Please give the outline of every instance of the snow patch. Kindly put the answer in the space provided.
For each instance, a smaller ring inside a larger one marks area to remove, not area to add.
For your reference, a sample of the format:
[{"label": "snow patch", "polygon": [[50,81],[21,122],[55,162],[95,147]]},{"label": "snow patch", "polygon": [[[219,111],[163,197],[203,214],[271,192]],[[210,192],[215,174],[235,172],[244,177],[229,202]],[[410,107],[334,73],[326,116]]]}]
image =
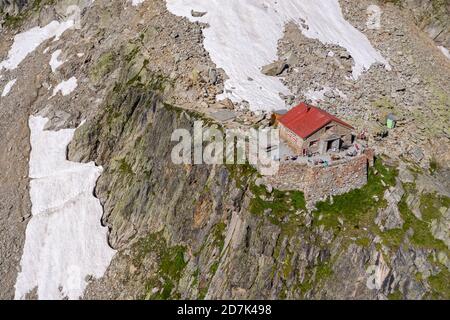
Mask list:
[{"label": "snow patch", "polygon": [[53,91],[52,97],[54,96],[60,91],[63,96],[69,95],[71,93],[75,90],[78,84],[77,85],[77,80],[75,77],[71,77],[69,80],[63,81],[56,86]]},{"label": "snow patch", "polygon": [[445,56],[449,59],[450,59],[450,53],[448,49],[446,47],[442,46],[438,46],[438,47]]},{"label": "snow patch", "polygon": [[52,72],[54,72],[66,61],[62,61],[58,60],[58,57],[61,55],[62,51],[60,50],[56,50],[56,51],[52,53],[49,63],[51,67]]},{"label": "snow patch", "polygon": [[14,42],[8,54],[8,58],[0,63],[0,71],[4,68],[10,70],[16,69],[23,60],[40,45],[45,41],[54,37],[55,37],[54,41],[58,40],[61,35],[68,29],[74,26],[74,20],[68,20],[63,22],[53,21],[44,27],[40,27],[38,26],[19,34],[14,37]]},{"label": "snow patch", "polygon": [[317,102],[321,101],[325,99],[325,93],[329,91],[331,89],[328,87],[326,87],[320,90],[314,90],[310,89],[309,91],[305,93],[305,97],[308,99],[312,100],[313,102]]},{"label": "snow patch", "polygon": [[115,253],[107,244],[107,227],[101,227],[102,207],[98,199],[93,194],[96,183],[103,169],[92,163],[79,163],[71,162],[66,159],[67,147],[73,137],[75,129],[66,129],[58,131],[44,131],[48,118],[30,116],[29,123],[31,133],[30,140],[32,148],[29,161],[30,195],[32,206],[32,217],[27,227],[25,244],[21,262],[21,271],[18,276],[15,288],[15,299],[24,299],[28,293],[37,287],[38,298],[54,300],[63,298],[76,299],[81,298],[87,284],[86,279],[89,275],[98,278],[102,277]]},{"label": "snow patch", "polygon": [[[224,69],[229,78],[225,84],[225,92],[219,99],[229,98],[235,102],[248,101],[252,110],[265,110],[269,111],[279,109],[285,104],[278,94],[289,94],[288,90],[278,78],[266,76],[261,73],[261,68],[277,60],[277,48],[278,40],[282,38],[285,25],[289,22],[295,22],[300,28],[303,34],[307,37],[317,39],[326,44],[336,44],[346,48],[354,59],[353,76],[356,80],[363,71],[369,69],[372,64],[379,63],[383,64],[389,69],[389,64],[372,46],[366,36],[360,32],[344,19],[338,0],[307,1],[303,0],[250,0],[246,1],[238,0],[166,0],[167,8],[174,14],[186,17],[191,21],[197,21],[210,24],[209,28],[204,29],[204,46],[217,66]],[[191,16],[191,10],[207,13],[201,17],[195,17]]]},{"label": "snow patch", "polygon": [[1,95],[1,97],[4,97],[8,95],[12,88],[15,84],[17,79],[12,79],[14,80],[9,81],[5,86]]},{"label": "snow patch", "polygon": [[338,96],[344,100],[348,100],[348,98],[346,94],[339,89],[334,89],[327,86],[326,86],[319,90],[315,90],[311,89],[309,90],[304,94],[307,99],[311,100],[315,103],[325,100],[327,92],[328,93],[332,93],[334,97]]},{"label": "snow patch", "polygon": [[132,5],[135,6],[142,4],[145,0],[132,0]]}]

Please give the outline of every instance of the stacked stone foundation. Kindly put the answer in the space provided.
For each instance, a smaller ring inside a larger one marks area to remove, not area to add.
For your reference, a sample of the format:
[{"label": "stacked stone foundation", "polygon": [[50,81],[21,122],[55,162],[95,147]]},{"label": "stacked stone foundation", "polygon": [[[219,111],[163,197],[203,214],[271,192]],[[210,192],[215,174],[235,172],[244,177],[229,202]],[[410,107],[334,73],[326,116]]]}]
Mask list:
[{"label": "stacked stone foundation", "polygon": [[282,162],[277,175],[271,176],[266,176],[264,179],[266,184],[269,184],[275,188],[284,191],[299,190],[304,192],[308,206],[312,206],[319,201],[323,201],[332,196],[344,194],[356,189],[364,187],[368,181],[368,168],[373,165],[373,151],[369,150],[364,153],[354,158],[333,162],[331,165],[325,166],[318,165],[314,166],[308,164],[292,162]]}]

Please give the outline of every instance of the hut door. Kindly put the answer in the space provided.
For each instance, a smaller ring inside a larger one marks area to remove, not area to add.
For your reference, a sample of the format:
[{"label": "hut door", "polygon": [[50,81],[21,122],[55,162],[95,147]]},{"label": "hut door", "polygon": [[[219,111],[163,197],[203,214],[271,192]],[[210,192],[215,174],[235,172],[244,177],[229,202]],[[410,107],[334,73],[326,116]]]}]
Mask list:
[{"label": "hut door", "polygon": [[327,152],[334,151],[334,152],[338,152],[340,150],[341,146],[341,139],[335,139],[337,140],[332,140],[328,141],[327,148]]}]

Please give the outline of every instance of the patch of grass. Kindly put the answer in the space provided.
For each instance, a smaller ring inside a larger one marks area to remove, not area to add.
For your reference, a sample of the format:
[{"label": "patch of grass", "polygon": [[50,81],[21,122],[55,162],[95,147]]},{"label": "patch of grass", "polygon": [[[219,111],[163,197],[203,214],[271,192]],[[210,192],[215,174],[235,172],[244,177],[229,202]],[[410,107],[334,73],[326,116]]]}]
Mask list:
[{"label": "patch of grass", "polygon": [[210,270],[211,275],[215,275],[215,274],[217,271],[219,266],[219,262],[215,262],[211,265]]},{"label": "patch of grass", "polygon": [[169,280],[165,280],[167,281],[164,283],[162,292],[158,293],[155,294],[152,298],[152,300],[166,300],[170,299],[174,286],[173,282]]},{"label": "patch of grass", "polygon": [[297,212],[297,211],[306,209],[306,204],[303,192],[297,191],[282,191],[274,189],[272,193],[267,192],[266,187],[262,185],[260,187],[253,184],[251,190],[254,196],[251,200],[250,205],[250,212],[255,215],[260,216],[264,216],[265,212],[270,210],[268,217],[271,222],[276,225],[282,225],[286,217]]},{"label": "patch of grass", "polygon": [[[433,237],[431,230],[431,222],[436,219],[440,219],[441,215],[440,210],[441,207],[450,207],[450,199],[447,197],[439,196],[436,194],[422,194],[420,197],[420,210],[422,214],[422,220],[419,220],[410,210],[406,202],[408,195],[414,191],[415,186],[410,184],[404,185],[405,195],[399,204],[399,210],[404,221],[404,224],[402,229],[388,231],[383,233],[383,239],[391,240],[390,244],[398,245],[403,238],[405,233],[411,228],[414,232],[410,240],[413,245],[423,248],[442,250],[448,252],[448,249],[444,243],[444,242]],[[390,238],[385,237],[390,235]]]},{"label": "patch of grass", "polygon": [[432,291],[431,295],[433,299],[438,299],[449,300],[450,298],[450,273],[447,268],[443,268],[441,272],[437,275],[431,276],[427,279],[432,289]]},{"label": "patch of grass", "polygon": [[[159,267],[156,274],[147,279],[145,287],[147,292],[145,296],[146,299],[156,300],[161,299],[174,299],[178,296],[174,290],[182,275],[187,263],[184,258],[186,248],[183,246],[179,246],[169,247],[163,237],[162,233],[150,234],[145,238],[140,240],[135,246],[136,253],[133,262],[135,266],[140,267],[145,259],[148,255],[155,255],[155,257]],[[152,291],[155,287],[160,289],[158,292],[154,293]]]},{"label": "patch of grass", "polygon": [[330,277],[333,273],[332,269],[329,263],[321,263],[316,269],[316,282],[319,282],[324,280]]},{"label": "patch of grass", "polygon": [[220,252],[222,252],[224,245],[225,237],[224,232],[226,228],[226,224],[224,222],[220,222],[212,229],[214,239],[213,244],[215,246],[219,248]]},{"label": "patch of grass", "polygon": [[246,164],[241,164],[243,165],[235,164],[227,164],[226,166],[229,172],[232,179],[235,180],[237,188],[242,188],[243,186],[248,184],[250,180],[255,178],[259,176],[259,174],[255,168],[249,164],[248,163]]},{"label": "patch of grass", "polygon": [[110,73],[114,67],[115,63],[115,54],[112,52],[106,52],[100,56],[97,62],[92,68],[90,71],[89,75],[92,81],[96,83],[100,81],[103,77]]},{"label": "patch of grass", "polygon": [[405,228],[411,227],[414,231],[414,234],[411,239],[412,243],[423,248],[429,248],[441,250],[448,252],[448,249],[444,242],[433,237],[432,233],[430,229],[432,220],[441,219],[440,207],[450,207],[450,198],[433,194],[422,194],[420,200],[420,208],[423,220],[418,219],[411,213],[405,217]]},{"label": "patch of grass", "polygon": [[407,202],[408,196],[415,191],[415,184],[404,184],[405,194],[398,205],[399,210],[404,223],[402,228],[386,231],[379,234],[383,240],[384,243],[392,248],[398,248],[401,244],[407,231],[411,229],[413,230],[413,234],[410,239],[411,243],[416,246],[422,248],[441,250],[449,253],[449,251],[444,242],[435,238],[432,234],[431,229],[431,221],[441,218],[440,207],[450,207],[450,199],[436,194],[422,194],[420,197],[420,210],[422,214],[422,220],[418,219],[409,208]]},{"label": "patch of grass", "polygon": [[411,226],[415,232],[411,238],[411,242],[417,246],[421,248],[427,248],[444,250],[447,248],[444,243],[440,240],[434,238],[431,232],[429,223],[419,220],[412,216],[406,223],[406,227]]},{"label": "patch of grass", "polygon": [[325,280],[329,279],[333,274],[332,265],[331,261],[327,261],[321,263],[314,267],[308,268],[306,272],[306,276],[303,282],[295,285],[301,290],[302,297],[305,297],[306,293],[313,289],[318,288],[323,285]]},{"label": "patch of grass", "polygon": [[434,156],[431,160],[429,166],[430,164],[430,172],[431,174],[435,174],[440,168],[439,164]]},{"label": "patch of grass", "polygon": [[[394,250],[397,250],[401,245],[405,237],[406,231],[408,230],[405,225],[401,228],[398,228],[377,233],[382,239],[384,244]],[[403,186],[405,190],[405,194],[400,202],[399,201],[398,208],[403,220],[405,217],[409,217],[413,214],[408,207],[406,202],[409,193],[415,186],[408,184]]]},{"label": "patch of grass", "polygon": [[118,169],[121,174],[126,175],[134,175],[134,172],[130,164],[127,162],[125,158],[118,160],[119,164]]},{"label": "patch of grass", "polygon": [[199,289],[198,300],[204,300],[206,296],[208,291],[208,287],[206,286],[204,287],[203,287]]},{"label": "patch of grass", "polygon": [[194,286],[198,285],[198,279],[200,274],[200,270],[197,268],[193,274],[192,277],[193,275],[193,280],[192,285]]},{"label": "patch of grass", "polygon": [[[152,278],[146,282],[146,291],[147,293],[144,298],[146,300],[169,300],[176,299],[177,294],[174,290],[175,286],[173,281],[167,278],[162,279],[163,283],[155,278]],[[154,293],[152,292],[153,288],[161,288],[161,289]]]},{"label": "patch of grass", "polygon": [[18,28],[22,23],[25,18],[25,15],[19,14],[21,15],[14,15],[6,14],[4,19],[4,23],[3,25],[7,28],[12,28],[10,29]]},{"label": "patch of grass", "polygon": [[305,297],[306,293],[310,291],[313,287],[313,284],[309,281],[305,281],[297,285],[297,286],[300,290],[303,297]]},{"label": "patch of grass", "polygon": [[363,247],[369,247],[371,243],[371,239],[367,237],[363,237],[358,239],[357,238],[356,244],[357,244]]},{"label": "patch of grass", "polygon": [[290,195],[294,209],[297,210],[302,210],[306,208],[306,201],[303,192],[295,191],[294,191],[290,193]]},{"label": "patch of grass", "polygon": [[185,248],[181,246],[177,246],[169,249],[166,253],[162,255],[161,259],[160,268],[160,272],[174,280],[179,280],[183,271],[187,264],[187,263],[184,259]]},{"label": "patch of grass", "polygon": [[333,197],[333,202],[328,201],[317,203],[316,206],[317,210],[314,211],[314,215],[319,224],[336,229],[340,229],[340,224],[337,218],[341,218],[344,224],[351,225],[358,229],[362,226],[367,226],[372,225],[376,214],[379,208],[386,206],[386,202],[383,198],[385,190],[390,186],[394,186],[396,182],[397,170],[387,167],[382,164],[381,160],[377,159],[373,168],[370,168],[368,176],[368,182],[362,189],[356,189],[345,194]]},{"label": "patch of grass", "polygon": [[388,295],[388,299],[391,300],[403,300],[403,294],[398,290],[397,290],[392,293]]},{"label": "patch of grass", "polygon": [[422,213],[423,219],[426,221],[430,221],[434,219],[437,219],[441,217],[440,209],[443,207],[448,208],[450,207],[450,198],[448,197],[439,195],[435,193],[431,193],[421,195],[420,202],[420,209]]},{"label": "patch of grass", "polygon": [[400,229],[397,229],[387,230],[383,232],[378,233],[382,239],[384,244],[394,250],[397,250],[401,245],[404,239],[404,237],[406,232],[404,228]]}]

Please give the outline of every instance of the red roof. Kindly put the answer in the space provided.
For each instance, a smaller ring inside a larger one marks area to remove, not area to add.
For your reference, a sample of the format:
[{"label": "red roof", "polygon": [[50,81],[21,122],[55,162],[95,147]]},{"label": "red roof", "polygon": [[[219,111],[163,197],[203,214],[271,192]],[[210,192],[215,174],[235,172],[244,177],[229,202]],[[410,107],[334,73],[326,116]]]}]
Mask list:
[{"label": "red roof", "polygon": [[311,106],[305,103],[302,103],[292,109],[282,117],[280,118],[279,122],[296,134],[302,138],[306,139],[319,130],[333,121],[351,129],[353,129],[353,127],[341,120],[325,111],[313,106]]}]

